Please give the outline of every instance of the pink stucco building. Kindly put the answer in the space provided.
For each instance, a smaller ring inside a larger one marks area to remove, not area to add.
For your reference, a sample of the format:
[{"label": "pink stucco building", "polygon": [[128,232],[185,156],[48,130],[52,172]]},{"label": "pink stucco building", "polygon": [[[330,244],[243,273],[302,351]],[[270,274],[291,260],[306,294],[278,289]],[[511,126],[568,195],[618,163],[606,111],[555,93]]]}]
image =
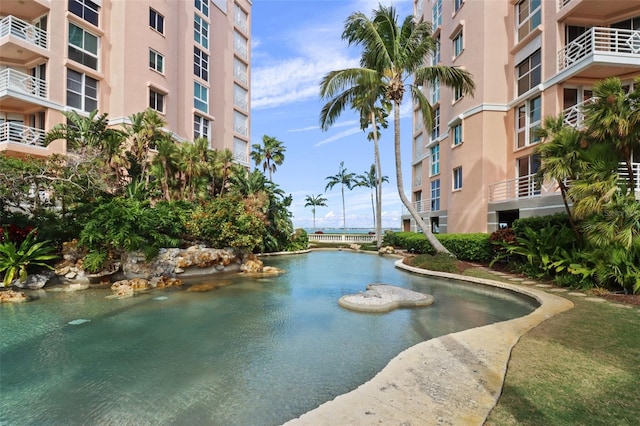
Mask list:
[{"label": "pink stucco building", "polygon": [[[433,23],[434,36],[439,42],[440,49],[432,62],[464,68],[473,74],[477,88],[474,97],[464,96],[442,86],[425,87],[425,92],[434,106],[434,129],[424,129],[421,118],[414,112],[412,163],[412,199],[421,214],[438,233],[491,232],[519,217],[539,216],[563,211],[561,199],[553,185],[536,185],[532,178],[540,163],[533,149],[539,142],[533,132],[546,116],[557,116],[563,111],[567,124],[581,126],[580,105],[590,98],[593,84],[603,78],[616,76],[631,87],[634,79],[640,75],[640,0],[414,0],[415,15]],[[404,230],[415,230],[415,224],[407,213],[402,218]],[[640,153],[636,153],[634,166],[640,172]]]},{"label": "pink stucco building", "polygon": [[54,153],[66,153],[65,141],[57,141],[44,148],[42,144],[43,133],[66,119],[61,112],[74,110],[85,114],[95,109],[108,114],[111,125],[127,122],[129,116],[150,107],[158,111],[167,121],[166,129],[177,141],[190,141],[198,137],[208,137],[212,149],[230,149],[239,163],[249,166],[250,86],[250,30],[251,0],[1,0],[0,5],[0,151],[15,155],[45,156]]}]

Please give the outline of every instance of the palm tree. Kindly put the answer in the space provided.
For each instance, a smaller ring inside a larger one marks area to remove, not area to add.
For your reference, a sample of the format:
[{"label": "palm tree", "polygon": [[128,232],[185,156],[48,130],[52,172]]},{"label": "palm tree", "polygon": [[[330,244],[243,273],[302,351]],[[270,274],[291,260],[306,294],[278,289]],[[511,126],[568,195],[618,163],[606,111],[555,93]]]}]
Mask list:
[{"label": "palm tree", "polygon": [[[421,112],[427,128],[432,127],[432,108],[421,89],[425,85],[439,80],[441,85],[460,90],[465,94],[473,94],[475,87],[471,74],[459,68],[447,66],[429,66],[429,58],[435,53],[436,42],[432,36],[432,27],[430,23],[420,21],[416,22],[412,16],[407,16],[399,27],[395,8],[380,5],[378,10],[374,10],[372,20],[359,11],[347,17],[342,37],[350,45],[360,45],[363,49],[360,68],[347,69],[336,72],[331,78],[347,86],[363,85],[367,87],[374,87],[376,81],[381,80],[384,86],[386,99],[392,104],[394,116],[394,144],[397,188],[401,200],[436,251],[450,253],[433,235],[429,226],[424,221],[405,195],[402,174],[400,129],[400,108],[406,91],[408,91]],[[413,76],[413,85],[407,82]]]},{"label": "palm tree", "polygon": [[327,199],[321,196],[323,194],[318,194],[317,196],[313,195],[307,195],[305,198],[305,203],[304,207],[312,206],[313,224],[313,228],[315,232],[315,228],[316,230],[315,219],[316,207],[320,206],[327,207]]},{"label": "palm tree", "polygon": [[98,110],[94,110],[87,116],[82,116],[74,110],[63,112],[68,121],[68,124],[61,123],[53,127],[45,136],[44,141],[45,145],[55,140],[62,139],[66,140],[70,148],[75,149],[79,149],[87,147],[100,148],[104,140],[111,135],[119,133],[117,129],[108,128],[109,122],[107,113],[98,114]]},{"label": "palm tree", "polygon": [[344,190],[345,185],[350,191],[355,183],[355,173],[349,173],[348,174],[343,162],[340,163],[338,174],[334,175],[325,178],[329,181],[325,187],[325,191],[333,188],[336,184],[340,184],[341,188],[342,201],[343,213],[343,231],[346,230],[346,216]]},{"label": "palm tree", "polygon": [[166,201],[171,201],[171,189],[177,173],[178,149],[174,141],[167,137],[157,140],[157,153],[152,160],[153,172],[160,182],[163,196]]},{"label": "palm tree", "polygon": [[379,204],[381,204],[381,200],[378,199],[377,188],[383,182],[388,182],[389,180],[387,176],[382,176],[379,180],[377,177],[375,164],[372,164],[369,170],[364,172],[364,174],[356,175],[356,180],[355,187],[365,187],[371,189],[371,197],[374,225],[376,229],[377,237],[379,244],[381,244],[381,224],[377,216],[375,207]]},{"label": "palm tree", "polygon": [[635,187],[636,177],[634,173],[632,162],[633,151],[640,149],[640,110],[638,106],[640,101],[640,79],[638,79],[634,93],[627,94],[619,78],[615,77],[598,82],[593,89],[594,101],[584,107],[586,118],[587,134],[600,143],[611,144],[620,157],[620,161],[624,163],[627,169],[629,179],[629,183],[626,189],[628,193],[633,193]]},{"label": "palm tree", "polygon": [[[320,89],[321,97],[329,100],[321,110],[320,122],[322,130],[327,130],[344,110],[349,105],[360,113],[360,123],[362,131],[371,126],[371,131],[367,138],[374,141],[374,163],[376,176],[382,176],[378,139],[380,134],[379,126],[386,128],[388,112],[391,108],[389,101],[385,98],[385,88],[382,80],[378,79],[370,82],[362,77],[354,86],[349,79],[344,80],[341,71],[332,71],[323,78]],[[377,246],[380,247],[382,243],[381,226],[382,206],[382,181],[377,181],[374,187],[376,191],[376,205],[374,213],[374,222],[376,229]]]},{"label": "palm tree", "polygon": [[536,151],[541,156],[541,165],[537,173],[538,177],[543,180],[550,179],[556,182],[560,190],[563,202],[571,227],[578,241],[582,240],[581,235],[575,221],[575,217],[569,205],[569,198],[573,204],[574,200],[569,192],[568,181],[574,181],[585,172],[588,166],[583,154],[584,150],[583,134],[573,127],[564,125],[564,119],[562,115],[558,117],[546,117],[544,125],[535,133],[545,142],[537,146]]},{"label": "palm tree", "polygon": [[131,159],[135,162],[140,172],[139,181],[145,183],[145,188],[148,184],[147,167],[150,160],[149,155],[150,149],[157,147],[159,140],[165,137],[163,129],[167,124],[164,118],[154,110],[149,108],[146,110],[129,116],[129,123],[125,125],[126,132],[129,136],[130,144]]},{"label": "palm tree", "polygon": [[251,157],[258,167],[262,162],[263,172],[269,171],[269,180],[272,180],[272,173],[276,171],[276,167],[282,164],[284,160],[284,153],[286,150],[282,142],[273,137],[264,135],[262,140],[263,144],[253,144],[252,147]]}]

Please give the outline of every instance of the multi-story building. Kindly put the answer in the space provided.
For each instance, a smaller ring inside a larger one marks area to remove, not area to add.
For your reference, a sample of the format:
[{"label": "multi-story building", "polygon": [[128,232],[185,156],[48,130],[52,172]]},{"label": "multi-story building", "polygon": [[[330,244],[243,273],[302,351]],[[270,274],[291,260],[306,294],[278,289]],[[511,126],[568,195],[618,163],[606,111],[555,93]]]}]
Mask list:
[{"label": "multi-story building", "polygon": [[13,155],[43,156],[66,152],[65,141],[56,141],[45,147],[42,143],[45,131],[66,120],[62,112],[73,110],[85,115],[96,109],[107,114],[112,125],[126,123],[130,115],[153,107],[167,122],[166,129],[177,141],[191,141],[198,137],[208,138],[212,149],[231,149],[239,163],[249,166],[250,80],[250,26],[251,0],[204,0],[184,1],[162,0],[1,0],[0,5],[0,151]]},{"label": "multi-story building", "polygon": [[[432,59],[432,63],[464,68],[473,74],[476,87],[474,97],[468,96],[436,84],[424,89],[434,107],[434,126],[432,130],[422,127],[422,118],[415,111],[412,153],[412,199],[423,218],[431,223],[434,231],[454,233],[473,232],[491,232],[519,217],[541,216],[565,210],[557,189],[553,184],[537,185],[533,178],[540,162],[534,150],[539,141],[534,131],[546,116],[564,115],[566,123],[576,126],[582,125],[581,105],[592,97],[592,86],[601,79],[616,76],[631,88],[635,77],[640,76],[640,0],[505,0],[493,1],[471,0],[415,0],[415,16],[432,22],[439,49]],[[403,214],[403,230],[416,230],[415,225],[408,214]],[[634,168],[640,172],[640,153],[636,153]]]}]

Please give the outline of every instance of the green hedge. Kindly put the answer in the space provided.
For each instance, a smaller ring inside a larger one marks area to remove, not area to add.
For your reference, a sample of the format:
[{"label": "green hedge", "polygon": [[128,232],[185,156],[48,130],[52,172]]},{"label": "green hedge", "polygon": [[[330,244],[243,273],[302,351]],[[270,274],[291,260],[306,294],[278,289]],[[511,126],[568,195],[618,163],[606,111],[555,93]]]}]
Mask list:
[{"label": "green hedge", "polygon": [[565,227],[570,229],[571,225],[566,213],[558,213],[553,215],[543,216],[537,216],[526,218],[521,218],[514,221],[513,228],[516,237],[524,237],[525,235],[524,229],[529,228],[537,232],[545,228],[549,225],[553,228],[559,230]]},{"label": "green hedge", "polygon": [[[489,261],[493,256],[493,249],[489,239],[489,234],[483,233],[475,233],[471,234],[437,234],[436,237],[444,246],[460,260],[473,261]],[[387,231],[384,237],[384,244],[402,248],[413,253],[420,254],[434,254],[435,250],[422,233],[406,232],[391,232]]]}]

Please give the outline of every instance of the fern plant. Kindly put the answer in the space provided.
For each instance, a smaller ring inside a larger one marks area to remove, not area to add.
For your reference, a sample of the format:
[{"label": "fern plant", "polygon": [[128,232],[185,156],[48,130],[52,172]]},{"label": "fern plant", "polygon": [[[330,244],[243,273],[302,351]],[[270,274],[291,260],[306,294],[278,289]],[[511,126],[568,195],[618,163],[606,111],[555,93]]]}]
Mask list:
[{"label": "fern plant", "polygon": [[45,262],[57,258],[56,254],[52,254],[54,247],[50,246],[48,241],[35,242],[36,231],[34,228],[17,247],[15,242],[6,241],[0,245],[0,273],[4,272],[3,286],[8,286],[17,276],[22,283],[26,280],[29,266],[39,266],[54,269]]}]

